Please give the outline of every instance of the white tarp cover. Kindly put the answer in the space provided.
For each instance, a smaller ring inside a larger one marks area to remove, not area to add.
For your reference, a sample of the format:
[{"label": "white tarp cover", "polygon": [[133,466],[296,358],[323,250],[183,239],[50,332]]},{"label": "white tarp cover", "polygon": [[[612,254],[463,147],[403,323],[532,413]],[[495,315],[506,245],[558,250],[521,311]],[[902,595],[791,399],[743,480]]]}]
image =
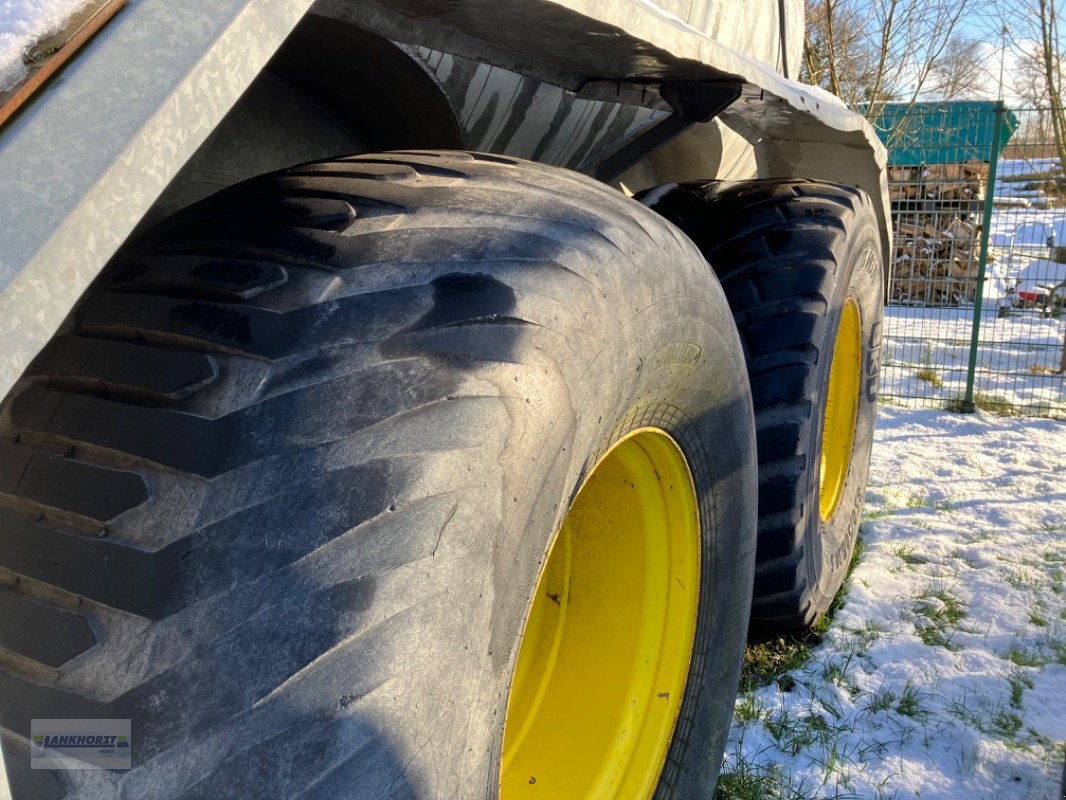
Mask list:
[{"label": "white tarp cover", "polygon": [[[686,25],[735,50],[769,65],[793,80],[797,78],[802,52],[804,24],[804,6],[801,0],[747,0],[743,2],[723,2],[719,0],[636,0],[639,4],[657,8]],[[787,57],[782,59],[782,42],[787,42]],[[784,36],[781,29],[783,15]]]}]

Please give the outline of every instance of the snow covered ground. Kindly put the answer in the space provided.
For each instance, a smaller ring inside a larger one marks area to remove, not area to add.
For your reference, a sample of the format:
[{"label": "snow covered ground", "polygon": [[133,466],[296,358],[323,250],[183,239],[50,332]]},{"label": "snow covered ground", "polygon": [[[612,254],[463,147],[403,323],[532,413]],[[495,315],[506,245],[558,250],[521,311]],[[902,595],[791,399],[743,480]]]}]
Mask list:
[{"label": "snow covered ground", "polygon": [[1057,172],[1061,173],[1056,158],[1033,158],[1029,159],[1001,159],[997,165],[997,174],[1001,180],[997,182],[995,196],[997,203],[1023,206],[1048,207],[1049,201],[1041,191],[1028,187],[1027,182],[1046,180],[1049,175]]},{"label": "snow covered ground", "polygon": [[[1045,318],[1033,310],[1017,311],[999,318],[994,300],[984,311],[981,318],[975,388],[978,399],[1000,403],[1005,411],[1066,418],[1066,397],[1064,376],[1057,372],[1066,342],[1066,317]],[[886,308],[885,333],[882,355],[882,396],[927,405],[946,404],[963,397],[965,393],[974,308],[898,307]]]},{"label": "snow covered ground", "polygon": [[997,180],[994,198],[1029,196],[1043,201],[1030,207],[994,206],[990,228],[990,261],[987,271],[989,278],[985,291],[986,298],[996,302],[1004,295],[1008,286],[1015,286],[1020,289],[1030,289],[1042,283],[1058,283],[1066,279],[1066,265],[1050,259],[1051,246],[1066,246],[1066,208],[1049,205],[1042,190],[1029,188],[1029,183],[1017,179],[1031,174],[1038,185],[1047,180],[1048,175],[1061,173],[1056,159],[1000,160],[996,170],[1000,177],[1015,180]]},{"label": "snow covered ground", "polygon": [[844,603],[810,661],[770,686],[740,694],[723,770],[738,784],[761,780],[759,797],[955,800],[1051,800],[1058,797],[1066,739],[1066,421],[883,407],[879,417],[859,556]]},{"label": "snow covered ground", "polygon": [[[842,606],[809,659],[764,687],[741,692],[725,758],[720,796],[729,800],[829,800],[1052,800],[1058,796],[1066,750],[1066,421],[901,407],[947,403],[964,395],[974,311],[973,306],[886,308],[882,394],[859,556]],[[1010,288],[1066,281],[1066,265],[1054,260],[1050,245],[1066,245],[1066,209],[1049,205],[996,207],[990,230],[991,256],[980,328],[976,381],[977,398],[1002,402],[998,410],[1066,416],[1063,374],[1057,373],[1066,336],[1066,315],[1045,317],[1035,309],[1013,308],[1001,315]],[[1042,162],[1000,162],[1000,175],[1044,174],[1054,165]],[[1012,181],[1009,192],[1017,197],[1024,184]]]},{"label": "snow covered ground", "polygon": [[[1055,260],[1053,247],[1066,246],[1066,208],[1047,205],[1036,207],[994,207],[991,222],[983,310],[981,317],[975,390],[982,399],[999,403],[1003,409],[1066,418],[1066,383],[1059,369],[1066,340],[1066,312],[1045,318],[1038,308],[1015,308],[1012,298],[1066,282],[1066,264]],[[972,303],[956,307],[893,306],[886,309],[882,380],[882,395],[924,405],[950,403],[964,396],[974,312]],[[1058,162],[1053,159],[999,161],[998,170],[1001,176],[1047,175]],[[1024,182],[997,182],[996,198],[1025,187]]]}]

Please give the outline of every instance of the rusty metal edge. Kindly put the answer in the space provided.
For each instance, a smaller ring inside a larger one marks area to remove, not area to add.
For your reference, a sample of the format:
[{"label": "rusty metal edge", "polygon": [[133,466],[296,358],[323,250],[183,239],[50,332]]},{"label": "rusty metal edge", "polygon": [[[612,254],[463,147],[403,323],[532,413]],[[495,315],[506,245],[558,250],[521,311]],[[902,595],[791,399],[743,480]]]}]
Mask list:
[{"label": "rusty metal edge", "polygon": [[0,93],[0,128],[4,125],[26,101],[111,19],[125,6],[128,0],[107,0],[72,30],[68,29],[70,36],[39,68],[35,70],[20,84],[10,91]]}]

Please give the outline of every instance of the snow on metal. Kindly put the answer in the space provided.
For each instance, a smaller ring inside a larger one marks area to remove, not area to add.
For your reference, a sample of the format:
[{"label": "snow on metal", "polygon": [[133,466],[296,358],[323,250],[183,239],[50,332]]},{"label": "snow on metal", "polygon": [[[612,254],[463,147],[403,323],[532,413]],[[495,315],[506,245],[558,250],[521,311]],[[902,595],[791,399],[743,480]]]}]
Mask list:
[{"label": "snow on metal", "polygon": [[23,62],[26,55],[39,40],[61,29],[74,13],[87,4],[88,0],[7,0],[0,4],[0,92],[8,91],[25,77],[26,69]]}]

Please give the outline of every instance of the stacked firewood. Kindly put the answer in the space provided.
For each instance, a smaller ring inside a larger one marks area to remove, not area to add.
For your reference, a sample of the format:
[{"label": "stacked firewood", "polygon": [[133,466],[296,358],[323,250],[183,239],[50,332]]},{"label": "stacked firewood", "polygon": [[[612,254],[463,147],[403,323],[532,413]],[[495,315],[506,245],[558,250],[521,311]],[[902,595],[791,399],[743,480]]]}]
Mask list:
[{"label": "stacked firewood", "polygon": [[989,164],[979,161],[968,161],[959,163],[918,166],[891,166],[887,168],[890,198],[894,200],[921,200],[960,201],[979,200],[984,198],[989,170]]},{"label": "stacked firewood", "polygon": [[895,261],[892,284],[889,288],[890,298],[902,303],[943,306],[974,302],[978,267],[980,227],[971,201],[980,201],[984,196],[989,165],[981,162],[966,163],[888,168],[889,189],[892,200],[895,231]]}]

